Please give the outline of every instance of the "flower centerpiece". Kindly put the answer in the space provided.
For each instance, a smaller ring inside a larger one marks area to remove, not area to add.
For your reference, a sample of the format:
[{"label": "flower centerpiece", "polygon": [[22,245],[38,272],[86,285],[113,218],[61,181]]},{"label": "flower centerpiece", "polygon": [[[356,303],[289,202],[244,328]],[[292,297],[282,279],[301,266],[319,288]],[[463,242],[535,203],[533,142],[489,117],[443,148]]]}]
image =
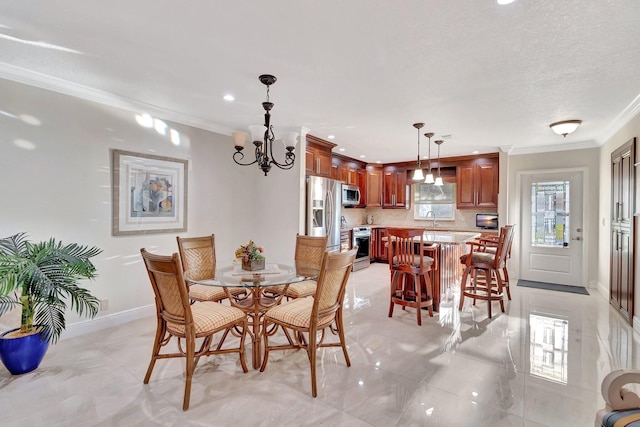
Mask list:
[{"label": "flower centerpiece", "polygon": [[251,239],[246,245],[242,245],[236,250],[235,254],[236,258],[242,259],[242,269],[250,271],[261,270],[265,268],[265,257],[261,254],[264,252],[264,248],[261,246],[257,246]]}]

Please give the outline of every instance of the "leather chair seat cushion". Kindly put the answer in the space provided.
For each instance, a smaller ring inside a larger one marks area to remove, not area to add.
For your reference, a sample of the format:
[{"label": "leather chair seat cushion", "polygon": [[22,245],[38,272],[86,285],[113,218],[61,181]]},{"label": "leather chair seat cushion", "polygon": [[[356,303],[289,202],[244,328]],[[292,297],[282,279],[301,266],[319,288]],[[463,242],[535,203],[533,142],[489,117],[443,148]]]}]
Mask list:
[{"label": "leather chair seat cushion", "polygon": [[[433,263],[434,259],[430,257],[426,256],[423,256],[423,267],[426,268],[430,268]],[[411,263],[415,266],[418,266],[420,262],[420,256],[416,254],[413,258],[413,262]],[[397,257],[393,256],[393,263],[395,266],[398,262]]]},{"label": "leather chair seat cushion", "polygon": [[[471,264],[493,264],[495,259],[495,255],[490,253],[484,252],[473,252],[471,255]],[[460,257],[461,263],[467,263],[467,259],[470,254],[465,254]]]}]

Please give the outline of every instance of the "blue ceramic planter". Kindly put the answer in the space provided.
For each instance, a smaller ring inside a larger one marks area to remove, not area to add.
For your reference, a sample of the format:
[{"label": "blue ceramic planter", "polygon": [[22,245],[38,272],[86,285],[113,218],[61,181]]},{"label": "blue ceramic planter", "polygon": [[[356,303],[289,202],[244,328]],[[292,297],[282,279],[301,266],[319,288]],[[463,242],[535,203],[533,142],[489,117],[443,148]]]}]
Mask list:
[{"label": "blue ceramic planter", "polygon": [[5,338],[5,335],[18,329],[16,328],[0,335],[0,359],[8,370],[14,375],[23,374],[34,370],[39,366],[50,344],[46,341],[41,340],[40,334],[36,334],[15,338]]}]

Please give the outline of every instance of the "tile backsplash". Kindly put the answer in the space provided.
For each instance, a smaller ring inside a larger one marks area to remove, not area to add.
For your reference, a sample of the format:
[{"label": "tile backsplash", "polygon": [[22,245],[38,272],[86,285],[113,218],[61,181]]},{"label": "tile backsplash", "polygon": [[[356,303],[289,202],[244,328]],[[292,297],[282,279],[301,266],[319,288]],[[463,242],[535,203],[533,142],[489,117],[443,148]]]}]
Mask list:
[{"label": "tile backsplash", "polygon": [[[350,208],[342,208],[342,214],[346,220],[348,226],[366,224],[367,215],[373,215],[373,225],[423,227],[432,227],[432,220],[414,220],[413,215],[413,209],[393,209],[371,208],[362,209]],[[436,219],[437,228],[456,230],[476,230],[475,223],[476,213],[497,213],[497,211],[489,209],[477,210],[455,210],[455,220],[440,220]]]}]

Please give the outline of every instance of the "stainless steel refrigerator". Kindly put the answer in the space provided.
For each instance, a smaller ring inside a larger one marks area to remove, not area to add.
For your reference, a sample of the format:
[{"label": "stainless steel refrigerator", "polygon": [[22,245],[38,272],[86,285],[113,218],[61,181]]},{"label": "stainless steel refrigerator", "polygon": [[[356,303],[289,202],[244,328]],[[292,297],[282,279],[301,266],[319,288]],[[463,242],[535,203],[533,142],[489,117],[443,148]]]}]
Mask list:
[{"label": "stainless steel refrigerator", "polygon": [[342,185],[340,181],[327,178],[312,176],[307,176],[306,207],[306,234],[310,236],[328,236],[327,248],[329,252],[340,252],[340,238]]}]

